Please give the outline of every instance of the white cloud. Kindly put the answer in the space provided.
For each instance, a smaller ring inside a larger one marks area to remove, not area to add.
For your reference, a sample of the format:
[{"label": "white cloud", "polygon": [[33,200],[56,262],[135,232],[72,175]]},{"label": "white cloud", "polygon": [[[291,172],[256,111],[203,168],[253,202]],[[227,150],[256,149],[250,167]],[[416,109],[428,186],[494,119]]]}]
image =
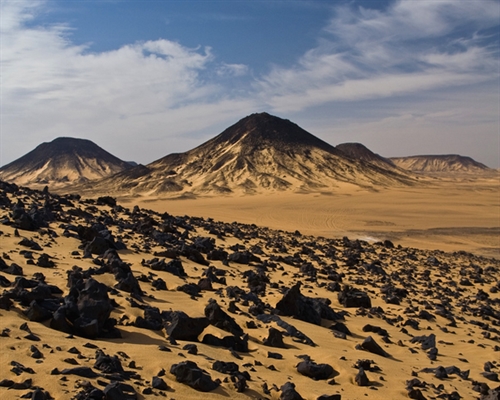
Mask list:
[{"label": "white cloud", "polygon": [[395,3],[384,11],[347,7],[338,7],[333,18],[325,30],[325,36],[316,47],[305,54],[293,68],[276,66],[268,75],[260,79],[257,88],[275,110],[281,112],[298,111],[328,102],[370,99],[420,92],[439,87],[446,87],[450,85],[467,85],[473,82],[493,80],[498,76],[498,48],[484,43],[486,39],[476,33],[478,29],[486,29],[499,24],[500,12],[499,3],[491,1],[421,1],[403,0]]},{"label": "white cloud", "polygon": [[[232,99],[217,82],[204,79],[202,75],[208,70],[218,66],[209,48],[187,48],[176,42],[163,39],[130,44],[111,51],[93,53],[85,46],[76,46],[71,42],[68,27],[63,25],[42,26],[28,23],[45,6],[44,2],[4,0],[2,4],[2,37],[1,41],[2,65],[2,141],[9,140],[8,153],[2,145],[0,164],[11,161],[32,149],[33,145],[63,135],[91,138],[99,143],[112,142],[111,150],[122,149],[123,157],[148,162],[182,146],[168,139],[183,132],[201,128],[198,115],[206,116],[204,128],[227,117],[226,111],[241,107],[235,114],[242,115],[251,105],[248,100]],[[216,71],[218,75],[228,80],[246,73],[244,65],[224,65]],[[162,135],[164,148],[138,151],[144,141]],[[188,111],[198,116],[188,116]]]},{"label": "white cloud", "polygon": [[249,73],[249,67],[243,64],[232,64],[222,63],[217,70],[217,75],[220,76],[243,76]]}]

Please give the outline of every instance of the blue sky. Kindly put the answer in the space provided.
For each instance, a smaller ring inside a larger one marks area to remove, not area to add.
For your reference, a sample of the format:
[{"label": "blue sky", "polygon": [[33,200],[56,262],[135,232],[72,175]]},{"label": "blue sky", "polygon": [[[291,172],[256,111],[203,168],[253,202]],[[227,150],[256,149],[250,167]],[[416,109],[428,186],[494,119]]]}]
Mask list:
[{"label": "blue sky", "polygon": [[173,152],[181,152],[197,146],[250,113],[264,111],[292,121],[331,144],[360,142],[383,156],[456,153],[466,155],[497,169],[500,165],[499,1],[483,0],[322,1],[318,0],[271,1],[67,0],[0,0],[0,54],[1,60],[0,165],[6,165],[40,144],[61,136],[88,138],[120,158],[145,164]]}]

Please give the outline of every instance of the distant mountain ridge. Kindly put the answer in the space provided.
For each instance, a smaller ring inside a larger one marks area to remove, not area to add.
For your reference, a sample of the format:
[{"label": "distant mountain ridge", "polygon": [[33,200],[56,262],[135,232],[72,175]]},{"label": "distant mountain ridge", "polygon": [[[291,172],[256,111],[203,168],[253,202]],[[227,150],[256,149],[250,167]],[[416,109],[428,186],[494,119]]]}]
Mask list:
[{"label": "distant mountain ridge", "polygon": [[344,153],[301,128],[293,122],[264,113],[258,113],[247,116],[225,130],[220,134],[197,147],[184,153],[170,154],[145,166],[141,166],[140,170],[133,169],[124,171],[112,177],[93,184],[94,189],[114,187],[115,192],[129,191],[135,193],[174,195],[199,194],[206,195],[240,193],[247,194],[274,191],[293,191],[297,192],[328,191],[342,184],[350,184],[363,187],[371,187],[375,185],[406,185],[416,181],[411,175],[392,166],[381,167],[365,161],[348,158]]},{"label": "distant mountain ridge", "polygon": [[43,143],[30,152],[18,159],[0,168],[0,179],[14,182],[20,185],[33,186],[59,186],[99,179],[116,173],[132,167],[130,163],[123,161],[101,148],[90,140],[65,137],[60,137],[51,142]]},{"label": "distant mountain ridge", "polygon": [[468,157],[456,155],[438,155],[386,158],[374,153],[360,143],[343,143],[334,147],[303,129],[293,122],[265,113],[256,113],[243,118],[216,136],[195,148],[186,152],[169,154],[145,166],[123,161],[104,150],[89,140],[62,137],[48,143],[43,143],[24,156],[0,169],[0,179],[35,188],[47,185],[51,189],[72,190],[121,195],[154,195],[170,197],[189,197],[201,195],[248,194],[288,191],[300,193],[317,192],[331,192],[340,187],[352,185],[359,188],[376,189],[380,187],[411,185],[424,181],[425,177],[444,172],[461,172],[474,173],[492,170]]},{"label": "distant mountain ridge", "polygon": [[453,172],[466,172],[473,173],[491,171],[491,169],[485,165],[476,161],[470,157],[453,154],[446,155],[421,155],[405,157],[391,157],[390,160],[396,165],[404,169],[415,172],[428,173]]}]

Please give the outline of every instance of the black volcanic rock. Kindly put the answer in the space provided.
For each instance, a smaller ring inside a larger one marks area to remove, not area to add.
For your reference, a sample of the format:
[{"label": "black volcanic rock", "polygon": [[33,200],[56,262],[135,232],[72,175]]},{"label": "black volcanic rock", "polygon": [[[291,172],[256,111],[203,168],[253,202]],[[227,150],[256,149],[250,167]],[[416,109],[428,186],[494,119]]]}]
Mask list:
[{"label": "black volcanic rock", "polygon": [[427,336],[426,335],[413,337],[410,341],[412,343],[420,343],[422,348],[422,350],[427,350],[436,347],[436,338],[435,334],[431,334]]},{"label": "black volcanic rock", "polygon": [[[69,281],[73,283],[70,292],[64,299],[65,304],[57,308],[53,314],[50,324],[51,328],[72,334],[93,339],[98,337],[119,338],[121,333],[114,327],[116,320],[109,318],[113,306],[108,294],[108,290],[107,286],[91,278],[85,280]],[[80,271],[74,270],[75,275]]]},{"label": "black volcanic rock", "polygon": [[216,300],[210,299],[204,311],[206,317],[207,317],[210,324],[235,335],[240,336],[244,334],[243,329],[237,324],[235,320],[231,317],[224,311],[221,309]]},{"label": "black volcanic rock", "polygon": [[209,392],[216,389],[219,385],[219,382],[213,381],[208,373],[198,367],[196,363],[191,361],[185,361],[177,364],[173,364],[169,372],[173,374],[178,382],[186,384],[196,390],[203,392]]},{"label": "black volcanic rock", "polygon": [[283,341],[283,336],[282,332],[272,327],[270,328],[269,329],[269,335],[265,340],[264,338],[263,344],[267,346],[279,348],[287,348]]},{"label": "black volcanic rock", "polygon": [[[83,200],[77,196],[58,197],[49,193],[19,188],[14,193],[4,192],[19,209],[27,213],[46,202],[51,203],[54,221],[33,234],[19,234],[13,225],[10,206],[0,206],[0,243],[5,245],[0,252],[0,284],[5,286],[0,295],[2,313],[28,320],[42,322],[51,317],[50,327],[61,330],[46,337],[38,324],[23,321],[0,328],[0,335],[19,342],[11,352],[11,372],[19,375],[32,373],[42,378],[45,361],[57,357],[74,377],[62,375],[56,398],[72,392],[75,399],[135,398],[150,394],[166,397],[164,381],[151,382],[151,376],[165,376],[165,370],[154,373],[138,359],[134,361],[122,351],[106,356],[106,341],[85,344],[72,335],[83,335],[93,338],[111,338],[118,326],[152,329],[157,332],[137,332],[123,327],[124,338],[113,342],[134,346],[147,336],[165,360],[196,357],[202,367],[224,380],[224,386],[216,391],[228,397],[249,389],[248,397],[280,397],[279,383],[296,381],[306,398],[316,398],[294,366],[293,357],[301,358],[300,369],[314,379],[328,379],[328,385],[336,385],[330,368],[313,362],[299,343],[315,346],[313,342],[293,325],[312,335],[329,326],[336,336],[310,354],[324,353],[333,368],[333,358],[352,384],[369,384],[365,397],[381,397],[389,386],[409,398],[437,397],[456,400],[474,390],[485,397],[498,380],[499,301],[497,297],[499,260],[462,252],[429,251],[356,240],[316,237],[237,223],[225,223],[199,217],[175,217],[136,207],[132,211],[117,204],[112,209],[106,201]],[[374,361],[365,359],[367,352],[352,353],[352,341],[341,341],[351,332],[340,320],[348,314],[355,338],[362,332],[375,332],[379,347],[371,337],[355,347],[386,356],[385,350],[408,364],[401,377],[383,373]],[[351,285],[370,297],[375,306],[336,312],[330,307],[336,302],[336,293],[319,298],[331,282]],[[82,260],[82,249],[96,237],[113,237],[135,251],[135,257],[110,248],[98,257]],[[181,250],[185,244],[206,255],[216,250],[227,253],[206,269],[187,261]],[[426,359],[424,351],[431,360],[453,357],[471,370],[461,370],[455,366],[417,369],[411,359]],[[228,254],[248,251],[263,258],[251,268],[225,263]],[[176,309],[195,308],[202,313],[208,297],[207,289],[216,301],[208,302],[207,317],[176,322]],[[166,273],[167,262],[158,258],[139,267],[137,261],[152,254],[158,257],[174,258],[173,270],[180,272],[184,261],[186,269],[180,279]],[[42,251],[31,248],[37,242],[47,255],[46,261],[57,261],[53,269],[44,269],[35,264]],[[405,306],[382,308],[383,296],[396,295]],[[160,328],[177,329],[179,344],[173,335],[161,344]],[[12,276],[5,273],[16,261],[23,266],[25,276]],[[179,288],[194,296],[151,290],[167,286],[171,290],[179,283],[185,284]],[[261,342],[281,345],[284,336],[288,349],[275,353]],[[315,326],[296,320],[307,312],[322,324]],[[281,392],[282,398],[300,398],[291,384]],[[429,372],[429,384],[412,379],[404,391],[404,379],[418,377]],[[271,371],[274,379],[259,387],[264,369]],[[67,288],[53,285],[66,270]],[[481,363],[466,361],[474,351],[481,356]],[[210,326],[204,333],[209,321],[225,327],[231,334]],[[15,354],[27,356],[24,366],[14,362]],[[218,351],[225,362],[210,367]],[[238,326],[252,330],[253,336],[241,335]],[[1,386],[12,387],[14,382],[4,376]],[[86,349],[98,350],[93,364]],[[421,330],[419,337],[407,326],[405,321]],[[353,253],[358,260],[351,265],[344,261]],[[302,282],[288,290],[286,282]],[[283,307],[273,308],[282,295]],[[296,312],[289,318],[282,316],[287,310]],[[135,263],[131,264],[120,260],[120,254]],[[459,340],[462,332],[470,334],[465,341]],[[187,338],[204,344],[182,343]],[[51,369],[51,375],[61,375],[57,368]],[[91,388],[88,378],[101,389]],[[248,371],[256,374],[252,384]],[[35,398],[29,391],[21,397]],[[31,239],[18,245],[25,235]],[[465,278],[471,286],[459,284]],[[438,357],[436,345],[443,351]],[[233,357],[237,363],[226,363]],[[122,371],[127,366],[134,371]]]},{"label": "black volcanic rock", "polygon": [[297,371],[301,374],[305,376],[309,377],[315,380],[323,380],[327,379],[333,375],[334,371],[333,367],[327,364],[317,364],[310,360],[304,360],[297,365]]},{"label": "black volcanic rock", "polygon": [[368,378],[363,368],[359,368],[358,374],[355,377],[355,382],[356,382],[358,386],[369,386],[370,383]]},{"label": "black volcanic rock", "polygon": [[235,336],[226,336],[222,338],[219,338],[211,334],[205,334],[201,343],[213,346],[222,347],[236,351],[245,353],[248,352],[248,335],[244,335],[242,338]]},{"label": "black volcanic rock", "polygon": [[303,321],[312,323],[317,325],[321,325],[321,317],[310,302],[307,301],[305,297],[300,292],[300,283],[293,285],[290,289],[289,288],[281,300],[277,303],[276,308],[282,315],[289,316],[293,316]]},{"label": "black volcanic rock", "polygon": [[335,312],[330,308],[328,301],[320,298],[310,298],[301,294],[300,289],[301,283],[299,282],[286,291],[283,297],[276,305],[276,309],[279,310],[281,315],[288,316],[292,316],[306,322],[320,325],[322,318],[331,320],[342,319],[342,315]]},{"label": "black volcanic rock", "polygon": [[296,391],[295,386],[296,385],[291,382],[286,382],[285,384],[281,386],[280,390],[281,392],[280,396],[280,400],[304,400],[302,396]]},{"label": "black volcanic rock", "polygon": [[354,307],[358,307],[371,308],[371,301],[367,293],[361,291],[352,287],[346,286],[338,295],[338,299],[341,304],[347,308]]},{"label": "black volcanic rock", "polygon": [[209,324],[209,320],[205,317],[201,318],[192,318],[180,310],[176,312],[173,312],[172,318],[170,324],[166,327],[166,332],[170,339],[177,340],[198,341],[198,337]]},{"label": "black volcanic rock", "polygon": [[364,350],[384,357],[390,357],[390,356],[386,351],[382,349],[371,336],[368,336],[363,342],[360,347]]}]

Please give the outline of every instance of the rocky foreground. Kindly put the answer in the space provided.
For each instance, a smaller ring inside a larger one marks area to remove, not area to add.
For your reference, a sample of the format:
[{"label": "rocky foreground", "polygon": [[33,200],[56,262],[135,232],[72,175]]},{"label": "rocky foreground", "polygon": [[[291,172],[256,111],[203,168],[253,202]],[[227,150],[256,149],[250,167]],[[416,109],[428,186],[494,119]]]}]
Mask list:
[{"label": "rocky foreground", "polygon": [[346,238],[335,240],[234,223],[229,224],[195,217],[176,217],[139,208],[127,209],[117,204],[114,198],[83,199],[76,195],[57,196],[0,182],[0,284],[4,289],[0,296],[1,398],[62,399],[232,398],[317,399],[405,398],[420,399],[500,399],[500,268],[499,261],[462,252],[448,253],[404,248],[387,241],[372,244]]}]

